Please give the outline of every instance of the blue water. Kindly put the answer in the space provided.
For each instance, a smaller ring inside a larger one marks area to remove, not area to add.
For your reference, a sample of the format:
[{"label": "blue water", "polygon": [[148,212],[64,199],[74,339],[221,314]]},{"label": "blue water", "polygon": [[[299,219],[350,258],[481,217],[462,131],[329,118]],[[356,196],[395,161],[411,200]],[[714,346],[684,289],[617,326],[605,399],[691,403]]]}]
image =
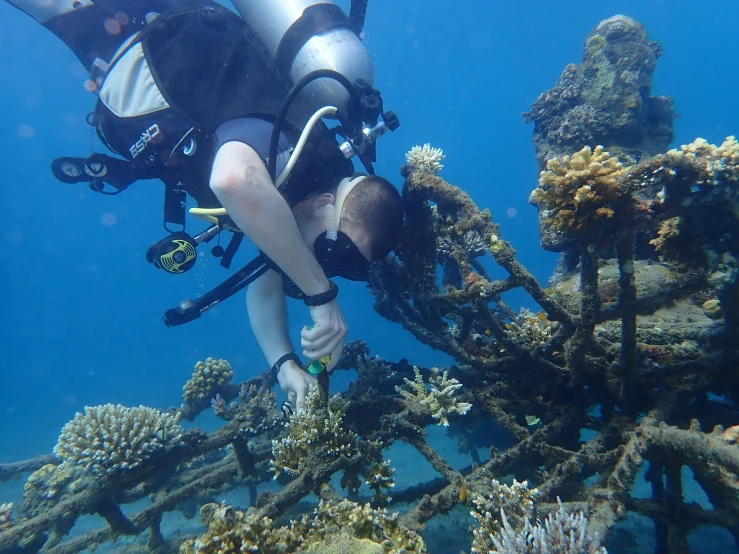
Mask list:
[{"label": "blue water", "polygon": [[[0,149],[3,201],[0,205],[0,284],[3,292],[0,373],[0,463],[50,452],[62,425],[84,406],[108,402],[164,408],[181,403],[181,388],[196,361],[212,355],[230,360],[240,381],[265,369],[265,362],[249,330],[242,294],[188,325],[168,330],[159,319],[164,310],[218,283],[227,275],[214,258],[205,255],[188,275],[172,276],[154,269],[143,260],[148,245],[165,234],[161,226],[162,189],[152,181],[143,182],[114,198],[93,193],[84,185],[63,185],[52,178],[48,162],[61,155],[86,156],[90,151],[90,131],[84,119],[95,101],[84,89],[85,72],[70,52],[51,34],[11,6],[0,1]],[[601,20],[621,12],[644,23],[651,37],[665,47],[655,77],[653,93],[671,95],[677,102],[676,145],[701,136],[713,143],[739,131],[739,58],[737,54],[738,2],[654,0],[598,2],[547,1],[511,2],[428,0],[371,0],[366,24],[367,44],[374,56],[377,86],[382,91],[386,107],[401,117],[401,129],[381,139],[377,170],[399,185],[404,152],[427,141],[447,154],[443,176],[466,190],[481,207],[490,207],[506,238],[516,247],[521,261],[545,282],[557,258],[539,249],[535,209],[527,204],[528,193],[536,186],[537,173],[530,127],[520,117],[541,92],[552,86],[567,63],[579,62],[585,36]],[[340,301],[349,326],[348,339],[366,339],[373,353],[390,359],[407,358],[420,365],[445,365],[448,358],[416,343],[405,330],[380,318],[372,310],[372,297],[358,285],[344,284]],[[303,307],[293,305],[291,331],[294,337],[309,317]],[[235,263],[245,263],[252,250],[241,250]],[[513,296],[513,304],[527,301]]]}]

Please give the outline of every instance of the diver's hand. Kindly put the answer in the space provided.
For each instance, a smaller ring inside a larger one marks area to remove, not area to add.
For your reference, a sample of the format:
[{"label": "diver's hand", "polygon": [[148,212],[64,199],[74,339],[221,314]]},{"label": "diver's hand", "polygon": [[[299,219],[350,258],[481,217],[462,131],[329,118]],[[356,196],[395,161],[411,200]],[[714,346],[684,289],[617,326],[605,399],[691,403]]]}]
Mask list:
[{"label": "diver's hand", "polygon": [[306,397],[311,386],[317,386],[317,380],[307,373],[294,362],[288,361],[283,364],[278,373],[277,377],[280,387],[287,396],[289,401],[295,406],[298,412],[303,412],[306,408]]},{"label": "diver's hand", "polygon": [[337,301],[333,300],[327,304],[310,307],[310,313],[314,323],[313,328],[304,327],[301,334],[301,345],[304,350],[304,355],[313,360],[318,360],[330,354],[331,360],[326,369],[330,371],[339,361],[347,329],[345,322]]}]

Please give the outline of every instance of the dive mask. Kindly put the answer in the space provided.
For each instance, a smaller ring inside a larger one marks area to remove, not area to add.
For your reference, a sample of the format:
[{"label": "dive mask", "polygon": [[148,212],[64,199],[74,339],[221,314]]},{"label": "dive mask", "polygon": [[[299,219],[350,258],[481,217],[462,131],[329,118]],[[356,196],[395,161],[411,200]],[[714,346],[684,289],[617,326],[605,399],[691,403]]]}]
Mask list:
[{"label": "dive mask", "polygon": [[371,262],[365,258],[358,248],[349,237],[342,232],[337,232],[337,237],[333,240],[327,237],[328,231],[319,236],[314,243],[315,256],[325,273],[327,278],[340,277],[354,281],[367,281],[369,277],[369,267]]},{"label": "dive mask", "polygon": [[370,262],[347,235],[338,231],[345,201],[354,188],[368,177],[362,174],[356,174],[351,177],[343,179],[337,187],[335,202],[333,206],[329,205],[325,207],[327,220],[327,231],[318,236],[314,244],[314,250],[316,258],[328,278],[335,277],[341,277],[355,281],[368,281]]}]

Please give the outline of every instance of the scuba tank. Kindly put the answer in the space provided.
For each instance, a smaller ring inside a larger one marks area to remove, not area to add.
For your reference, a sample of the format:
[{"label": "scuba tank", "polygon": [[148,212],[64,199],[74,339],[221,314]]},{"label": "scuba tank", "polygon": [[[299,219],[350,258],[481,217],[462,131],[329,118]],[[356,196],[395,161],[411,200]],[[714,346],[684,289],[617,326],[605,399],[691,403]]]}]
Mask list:
[{"label": "scuba tank", "polygon": [[[246,22],[251,40],[258,44],[257,52],[261,52],[272,69],[283,81],[288,91],[303,78],[316,70],[332,70],[342,75],[352,84],[360,80],[371,86],[374,81],[374,69],[370,56],[349,19],[340,7],[330,2],[317,2],[310,0],[233,0],[233,4]],[[320,78],[307,85],[296,97],[296,102],[310,115],[325,106],[334,106],[343,111],[348,109],[349,94],[341,84],[329,78]]]}]

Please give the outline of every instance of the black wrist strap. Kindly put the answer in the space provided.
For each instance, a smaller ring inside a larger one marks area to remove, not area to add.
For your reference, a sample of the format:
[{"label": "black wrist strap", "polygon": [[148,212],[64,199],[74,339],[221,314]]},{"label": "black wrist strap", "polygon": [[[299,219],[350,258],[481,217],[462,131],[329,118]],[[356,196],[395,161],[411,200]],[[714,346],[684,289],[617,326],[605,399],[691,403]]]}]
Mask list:
[{"label": "black wrist strap", "polygon": [[311,307],[324,305],[334,300],[338,294],[338,286],[333,281],[329,280],[329,289],[322,293],[312,296],[305,296],[304,301],[305,305]]},{"label": "black wrist strap", "polygon": [[302,362],[298,356],[293,352],[289,352],[278,359],[273,366],[273,370],[278,373],[282,365],[286,362],[290,360],[294,361],[298,366],[302,367]]}]

